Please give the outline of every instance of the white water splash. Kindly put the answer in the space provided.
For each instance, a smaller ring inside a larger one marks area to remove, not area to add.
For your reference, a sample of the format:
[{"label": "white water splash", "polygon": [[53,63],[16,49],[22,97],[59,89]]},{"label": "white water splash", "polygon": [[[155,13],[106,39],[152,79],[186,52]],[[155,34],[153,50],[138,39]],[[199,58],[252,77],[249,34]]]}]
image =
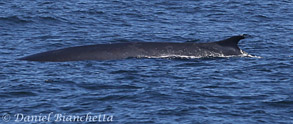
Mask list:
[{"label": "white water splash", "polygon": [[238,55],[241,57],[245,57],[258,58],[263,58],[260,56],[251,55],[246,52],[242,50],[240,50],[241,54],[242,55]]},{"label": "white water splash", "polygon": [[206,58],[220,57],[221,58],[239,57],[245,57],[258,58],[262,58],[259,56],[251,55],[247,53],[244,51],[240,50],[241,54],[239,55],[225,55],[221,53],[212,53],[211,55],[211,53],[208,55],[199,56],[195,56],[179,55],[169,54],[157,56],[141,56],[137,58],[175,58],[190,59]]}]

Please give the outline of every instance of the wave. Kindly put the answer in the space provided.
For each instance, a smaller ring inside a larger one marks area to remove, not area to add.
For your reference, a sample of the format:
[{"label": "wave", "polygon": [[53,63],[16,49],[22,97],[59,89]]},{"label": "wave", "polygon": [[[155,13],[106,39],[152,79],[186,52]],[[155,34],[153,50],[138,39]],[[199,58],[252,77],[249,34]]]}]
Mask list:
[{"label": "wave", "polygon": [[14,15],[16,16],[0,17],[0,22],[3,21],[1,22],[16,23],[25,23],[40,22],[47,22],[51,23],[54,22],[52,23],[58,22],[62,22],[66,21],[65,19],[61,18],[54,17],[50,16],[37,16],[33,17],[29,16],[22,17],[24,16],[18,16]]},{"label": "wave", "polygon": [[17,23],[28,23],[33,21],[29,20],[28,20],[22,17],[16,16],[9,16],[7,17],[0,17],[0,21],[5,21]]}]

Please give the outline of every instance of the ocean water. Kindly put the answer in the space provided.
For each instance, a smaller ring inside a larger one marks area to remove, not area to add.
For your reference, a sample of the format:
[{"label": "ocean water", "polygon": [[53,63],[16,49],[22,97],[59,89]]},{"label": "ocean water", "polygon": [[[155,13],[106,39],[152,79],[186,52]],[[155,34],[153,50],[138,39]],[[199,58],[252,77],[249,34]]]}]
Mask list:
[{"label": "ocean water", "polygon": [[[1,117],[0,123],[115,123],[124,124],[128,123],[189,124],[209,124],[214,123],[237,124],[257,123],[288,124],[293,123],[293,0],[272,0],[268,1],[254,0],[220,0],[208,1],[200,0],[196,1],[190,0],[173,1],[161,0],[152,1],[140,0],[69,0],[65,1],[45,0],[0,0],[0,113]],[[194,58],[194,59],[147,58],[104,61],[48,62],[31,62],[16,60],[21,57],[45,51],[75,46],[105,43],[132,42],[198,42],[198,43],[221,40],[238,34],[250,34],[249,38],[240,41],[239,47],[246,52],[257,57]]]}]

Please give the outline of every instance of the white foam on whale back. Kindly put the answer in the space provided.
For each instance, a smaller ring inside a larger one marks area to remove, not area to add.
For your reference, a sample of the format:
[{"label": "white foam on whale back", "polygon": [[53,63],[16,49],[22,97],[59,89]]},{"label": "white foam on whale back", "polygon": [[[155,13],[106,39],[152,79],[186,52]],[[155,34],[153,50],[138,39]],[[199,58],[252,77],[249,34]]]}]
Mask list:
[{"label": "white foam on whale back", "polygon": [[259,56],[251,55],[246,52],[242,50],[240,50],[241,54],[239,55],[225,55],[221,53],[206,53],[206,55],[198,56],[192,56],[180,55],[168,54],[157,56],[141,56],[137,58],[175,58],[190,59],[206,58],[219,57],[227,58],[232,57],[245,57],[258,58],[262,58]]}]

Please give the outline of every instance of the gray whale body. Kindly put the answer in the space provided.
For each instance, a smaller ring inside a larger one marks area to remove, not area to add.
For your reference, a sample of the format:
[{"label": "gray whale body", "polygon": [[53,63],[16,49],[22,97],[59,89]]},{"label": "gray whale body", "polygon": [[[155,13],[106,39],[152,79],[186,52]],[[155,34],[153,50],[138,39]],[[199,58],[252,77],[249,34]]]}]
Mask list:
[{"label": "gray whale body", "polygon": [[140,42],[122,43],[106,44],[102,44],[82,46],[72,47],[40,53],[24,57],[18,59],[21,60],[33,61],[48,62],[61,62],[70,61],[93,60],[114,60],[132,58],[150,57],[171,56],[181,56],[206,57],[216,57],[236,55],[241,55],[242,53],[239,47],[238,48],[238,43],[240,40],[245,38],[243,34],[238,36],[234,36],[227,39],[215,42],[203,43],[193,43],[189,42],[183,43],[159,42]]}]

